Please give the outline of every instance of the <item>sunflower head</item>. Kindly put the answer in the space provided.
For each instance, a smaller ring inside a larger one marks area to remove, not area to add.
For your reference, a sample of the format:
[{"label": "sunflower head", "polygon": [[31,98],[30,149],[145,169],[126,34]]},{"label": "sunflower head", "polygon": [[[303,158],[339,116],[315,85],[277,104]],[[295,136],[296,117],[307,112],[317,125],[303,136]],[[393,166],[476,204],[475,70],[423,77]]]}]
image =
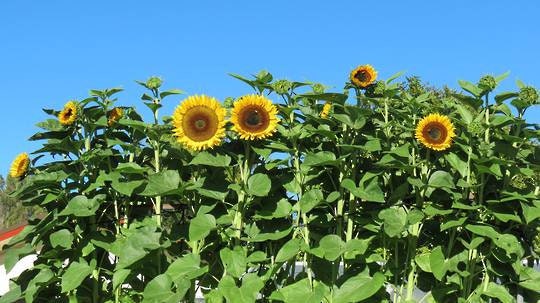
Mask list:
[{"label": "sunflower head", "polygon": [[203,95],[196,95],[186,98],[175,110],[172,118],[173,122],[173,130],[178,142],[182,144],[189,149],[195,151],[211,148],[220,144],[222,139],[225,135],[225,115],[226,111],[215,98]]},{"label": "sunflower head", "polygon": [[350,80],[356,87],[361,88],[365,88],[376,80],[377,76],[377,71],[370,65],[361,65],[363,66],[359,66],[350,73]]},{"label": "sunflower head", "polygon": [[434,113],[423,118],[417,125],[415,135],[418,140],[424,145],[432,150],[441,151],[450,147],[452,139],[455,135],[455,127],[447,116],[436,113]]},{"label": "sunflower head", "polygon": [[108,120],[107,123],[109,127],[116,123],[123,115],[123,111],[121,108],[117,107],[116,107],[109,111],[109,112],[107,116]]},{"label": "sunflower head", "polygon": [[241,139],[248,140],[262,139],[270,136],[275,132],[279,120],[277,116],[277,108],[270,100],[260,95],[253,94],[251,95],[245,95],[235,102],[231,114],[231,121],[233,124],[233,130],[238,133]]},{"label": "sunflower head", "polygon": [[25,175],[28,169],[30,161],[29,157],[27,153],[20,153],[14,160],[11,165],[9,175],[14,178],[19,178]]},{"label": "sunflower head", "polygon": [[326,119],[328,116],[332,107],[332,103],[330,102],[326,102],[323,106],[322,111],[321,109],[320,116],[321,118]]},{"label": "sunflower head", "polygon": [[74,101],[70,101],[65,104],[65,105],[63,109],[58,115],[58,119],[61,124],[67,126],[73,124],[76,120],[78,116],[78,106],[76,102]]}]

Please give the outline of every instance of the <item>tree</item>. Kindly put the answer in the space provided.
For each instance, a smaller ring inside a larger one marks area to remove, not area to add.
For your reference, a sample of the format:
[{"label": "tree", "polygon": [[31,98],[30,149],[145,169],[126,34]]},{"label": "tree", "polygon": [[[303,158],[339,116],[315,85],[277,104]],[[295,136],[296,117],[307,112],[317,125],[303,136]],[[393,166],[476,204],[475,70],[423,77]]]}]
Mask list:
[{"label": "tree", "polygon": [[25,207],[20,200],[10,197],[9,193],[15,189],[16,183],[17,181],[9,177],[5,180],[0,174],[0,230],[9,228],[26,222],[28,218],[34,216],[40,212],[39,208],[33,207]]}]

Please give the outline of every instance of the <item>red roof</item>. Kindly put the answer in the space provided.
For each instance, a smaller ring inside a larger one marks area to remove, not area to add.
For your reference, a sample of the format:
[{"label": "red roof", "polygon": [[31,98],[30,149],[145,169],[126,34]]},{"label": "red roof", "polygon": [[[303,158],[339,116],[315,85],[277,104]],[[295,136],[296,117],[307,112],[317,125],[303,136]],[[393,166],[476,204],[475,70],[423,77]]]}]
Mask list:
[{"label": "red roof", "polygon": [[15,236],[21,232],[23,230],[26,225],[22,225],[20,226],[6,231],[0,232],[0,242],[8,239]]}]

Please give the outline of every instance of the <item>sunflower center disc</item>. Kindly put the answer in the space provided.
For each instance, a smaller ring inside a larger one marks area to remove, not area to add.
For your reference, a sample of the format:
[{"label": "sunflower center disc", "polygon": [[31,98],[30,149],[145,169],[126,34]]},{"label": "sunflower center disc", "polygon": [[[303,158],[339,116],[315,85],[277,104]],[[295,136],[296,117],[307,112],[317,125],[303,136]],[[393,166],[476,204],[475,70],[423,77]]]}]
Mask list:
[{"label": "sunflower center disc", "polygon": [[355,76],[355,78],[362,82],[367,82],[369,79],[370,78],[368,73],[365,71],[359,71]]},{"label": "sunflower center disc", "polygon": [[442,132],[439,128],[433,127],[429,129],[427,133],[428,133],[429,137],[433,140],[438,141],[441,137],[442,136]]},{"label": "sunflower center disc", "polygon": [[205,120],[201,119],[197,119],[199,120],[196,120],[194,124],[197,129],[201,130],[205,128],[207,124]]},{"label": "sunflower center disc", "polygon": [[253,110],[248,113],[248,114],[245,121],[248,126],[252,127],[256,127],[262,124],[262,119],[261,115],[258,110]]}]

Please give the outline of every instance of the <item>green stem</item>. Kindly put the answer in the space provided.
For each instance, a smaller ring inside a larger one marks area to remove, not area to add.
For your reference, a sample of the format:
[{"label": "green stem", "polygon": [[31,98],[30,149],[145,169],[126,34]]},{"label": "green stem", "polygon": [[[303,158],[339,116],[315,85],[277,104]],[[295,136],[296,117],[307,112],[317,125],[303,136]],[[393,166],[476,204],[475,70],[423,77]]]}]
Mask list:
[{"label": "green stem", "polygon": [[405,302],[408,302],[413,300],[413,295],[414,289],[416,285],[416,266],[414,260],[411,260],[410,265],[411,265],[411,269],[407,278],[407,292]]},{"label": "green stem", "polygon": [[236,244],[240,244],[240,240],[242,232],[243,224],[244,209],[247,197],[246,190],[248,182],[249,177],[251,172],[250,149],[250,144],[244,141],[244,158],[240,165],[240,175],[242,184],[242,188],[238,195],[238,199],[237,208],[233,222],[233,226],[235,229],[235,238]]},{"label": "green stem", "polygon": [[[92,270],[92,302],[98,302],[99,294],[99,270],[100,269],[96,268]],[[92,227],[91,230],[97,230],[96,219],[95,215],[90,217],[90,222]],[[92,255],[93,259],[97,262],[98,257],[97,256],[97,250],[93,250]]]},{"label": "green stem", "polygon": [[485,138],[485,142],[489,144],[490,140],[489,135],[490,137],[489,128],[489,121],[490,115],[489,106],[489,102],[488,95],[490,94],[486,94],[485,99],[485,121],[486,125]]},{"label": "green stem", "polygon": [[[162,221],[161,215],[162,207],[162,197],[160,196],[156,196],[155,199],[155,216],[156,222],[159,227],[161,227]],[[159,144],[160,143],[156,142],[154,147],[155,173],[159,173],[161,169],[160,164],[160,149]]]}]

